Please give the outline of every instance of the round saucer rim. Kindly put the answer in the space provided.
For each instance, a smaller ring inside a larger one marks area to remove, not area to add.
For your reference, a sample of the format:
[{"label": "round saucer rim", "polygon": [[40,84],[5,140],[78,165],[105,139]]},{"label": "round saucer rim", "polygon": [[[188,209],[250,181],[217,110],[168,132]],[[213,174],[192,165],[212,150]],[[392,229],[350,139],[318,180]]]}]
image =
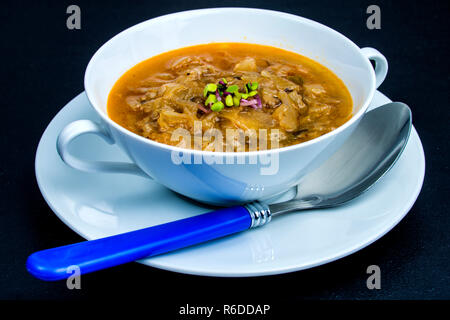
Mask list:
[{"label": "round saucer rim", "polygon": [[[425,159],[423,147],[419,136],[414,126],[410,137],[410,141],[414,138],[420,156],[419,171],[414,192],[408,199],[400,212],[392,222],[387,227],[370,238],[352,247],[340,251],[336,254],[325,259],[321,258],[316,261],[312,261],[301,265],[294,263],[284,267],[268,268],[264,271],[259,270],[240,272],[227,269],[227,271],[220,270],[216,271],[212,271],[209,269],[203,269],[195,268],[195,270],[178,267],[154,261],[158,257],[152,258],[146,258],[136,261],[142,264],[162,269],[186,274],[206,276],[229,277],[241,277],[264,276],[293,272],[311,268],[337,260],[352,254],[360,250],[373,243],[395,227],[406,215],[414,204],[421,190],[423,183],[425,171]],[[86,92],[81,92],[64,106],[55,116],[47,127],[42,135],[37,148],[35,162],[35,169],[36,179],[40,190],[46,202],[59,219],[71,229],[85,239],[91,240],[91,238],[80,230],[75,228],[65,216],[59,212],[58,208],[54,206],[45,190],[38,169],[38,165],[39,151],[44,138],[52,123],[67,106],[83,96]],[[374,99],[379,96],[390,101],[390,99],[380,92],[376,91]]]}]

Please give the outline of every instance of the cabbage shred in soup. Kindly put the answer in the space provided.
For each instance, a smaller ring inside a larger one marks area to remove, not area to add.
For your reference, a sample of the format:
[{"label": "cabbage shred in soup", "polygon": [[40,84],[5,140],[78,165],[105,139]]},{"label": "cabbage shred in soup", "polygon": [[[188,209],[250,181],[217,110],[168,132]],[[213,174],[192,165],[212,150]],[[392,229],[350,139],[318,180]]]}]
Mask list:
[{"label": "cabbage shred in soup", "polygon": [[[203,134],[210,129],[216,129],[223,134],[224,150],[215,150],[214,139],[203,139],[200,149],[214,151],[248,151],[251,138],[262,139],[260,129],[265,129],[269,132],[277,128],[277,147],[289,146],[310,140],[332,131],[346,122],[352,115],[352,100],[349,92],[344,84],[335,74],[315,61],[295,53],[268,46],[240,43],[214,43],[178,49],[158,55],[140,63],[125,73],[116,83],[109,94],[107,108],[109,117],[118,124],[139,135],[158,142],[190,148],[194,148],[194,139],[182,140],[186,138],[173,134],[180,128],[192,135],[199,127]],[[244,140],[238,134],[232,135],[237,132],[245,132]]]}]

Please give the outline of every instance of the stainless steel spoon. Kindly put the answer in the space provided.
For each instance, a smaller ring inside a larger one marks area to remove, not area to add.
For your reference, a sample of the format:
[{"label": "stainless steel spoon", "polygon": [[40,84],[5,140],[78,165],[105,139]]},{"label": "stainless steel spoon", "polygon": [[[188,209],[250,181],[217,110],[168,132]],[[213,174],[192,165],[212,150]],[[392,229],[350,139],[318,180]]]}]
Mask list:
[{"label": "stainless steel spoon", "polygon": [[74,265],[83,274],[171,251],[267,224],[274,217],[288,212],[337,206],[348,202],[367,190],[383,176],[396,162],[407,143],[412,125],[410,109],[404,103],[389,103],[366,114],[355,131],[338,151],[320,167],[303,179],[297,189],[297,196],[292,200],[280,203],[268,204],[256,201],[242,206],[231,207],[168,223],[105,238],[40,251],[30,255],[27,261],[27,268],[30,273],[43,280],[59,280],[69,277]]},{"label": "stainless steel spoon", "polygon": [[273,204],[268,206],[273,216],[292,211],[307,209],[332,207],[340,205],[353,199],[370,188],[374,184],[394,165],[405,147],[409,137],[412,125],[411,111],[406,104],[395,102],[384,105],[369,112],[363,118],[355,131],[339,150],[319,168],[306,176],[298,186],[296,199],[281,203]]}]

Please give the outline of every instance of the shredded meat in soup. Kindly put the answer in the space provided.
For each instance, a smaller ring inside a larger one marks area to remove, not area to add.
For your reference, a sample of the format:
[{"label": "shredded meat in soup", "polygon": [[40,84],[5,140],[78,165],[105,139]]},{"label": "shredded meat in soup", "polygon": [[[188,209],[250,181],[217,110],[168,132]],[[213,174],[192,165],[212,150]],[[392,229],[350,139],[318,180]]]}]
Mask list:
[{"label": "shredded meat in soup", "polygon": [[[347,121],[352,115],[352,100],[349,92],[342,81],[332,72],[315,61],[295,53],[273,47],[240,43],[216,43],[183,48],[161,54],[140,63],[124,74],[115,84],[109,95],[107,109],[111,119],[132,132],[157,142],[189,148],[216,151],[249,151],[252,138],[257,150],[263,149],[263,138],[267,143],[267,147],[285,147],[310,140],[332,131]],[[223,150],[215,149],[218,136],[203,140],[196,147],[193,136],[196,130],[204,135],[209,129],[215,129],[223,138]],[[190,134],[190,138],[180,136],[178,128]],[[277,138],[277,145],[273,145],[273,137]],[[270,132],[278,132],[271,137]]]}]

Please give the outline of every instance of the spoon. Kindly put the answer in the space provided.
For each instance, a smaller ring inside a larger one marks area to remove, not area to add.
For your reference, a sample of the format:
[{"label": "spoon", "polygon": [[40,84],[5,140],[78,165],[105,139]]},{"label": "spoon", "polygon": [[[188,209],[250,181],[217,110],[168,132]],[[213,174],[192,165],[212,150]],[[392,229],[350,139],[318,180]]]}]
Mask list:
[{"label": "spoon", "polygon": [[326,208],[341,205],[355,198],[370,188],[393,166],[401,154],[407,143],[412,125],[410,109],[404,103],[394,102],[377,108],[367,113],[353,133],[339,150],[320,167],[305,177],[297,188],[297,195],[294,199],[284,202],[271,204],[255,201],[242,206],[231,207],[164,224],[113,236],[40,251],[30,255],[26,263],[28,271],[37,278],[49,281],[64,279],[70,277],[74,266],[78,267],[80,275],[144,258],[164,253],[267,224],[272,218],[282,214],[300,210]]}]

